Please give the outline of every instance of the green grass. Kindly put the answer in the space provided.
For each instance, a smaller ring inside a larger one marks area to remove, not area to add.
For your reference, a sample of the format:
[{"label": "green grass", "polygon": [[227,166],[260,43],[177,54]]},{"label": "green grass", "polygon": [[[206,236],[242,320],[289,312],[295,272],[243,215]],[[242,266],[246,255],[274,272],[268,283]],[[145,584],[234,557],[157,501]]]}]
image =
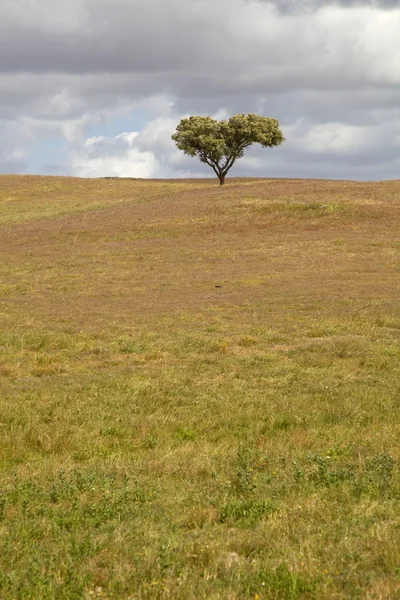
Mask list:
[{"label": "green grass", "polygon": [[400,455],[399,448],[400,360],[400,320],[398,314],[399,184],[233,180],[222,189],[209,182],[88,181],[53,178],[2,177],[0,183],[6,207],[0,230],[0,599],[198,599],[396,599],[400,597]]}]

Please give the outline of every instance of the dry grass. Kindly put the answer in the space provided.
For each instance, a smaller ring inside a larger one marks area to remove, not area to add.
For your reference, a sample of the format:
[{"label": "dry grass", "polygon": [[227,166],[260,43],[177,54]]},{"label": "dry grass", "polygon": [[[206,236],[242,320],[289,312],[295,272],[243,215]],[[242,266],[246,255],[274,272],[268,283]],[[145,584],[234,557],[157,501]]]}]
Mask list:
[{"label": "dry grass", "polygon": [[212,181],[79,180],[66,178],[0,176],[0,598],[162,598],[291,599],[302,598],[386,600],[400,597],[399,424],[400,372],[399,266],[400,182],[363,183],[291,180],[231,180],[221,189]]}]

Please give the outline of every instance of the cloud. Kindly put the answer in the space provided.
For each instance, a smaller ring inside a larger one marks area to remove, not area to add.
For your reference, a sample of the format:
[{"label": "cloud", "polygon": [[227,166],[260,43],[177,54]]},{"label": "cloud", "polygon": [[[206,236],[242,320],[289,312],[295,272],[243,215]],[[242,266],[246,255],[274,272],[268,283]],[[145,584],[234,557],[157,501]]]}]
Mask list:
[{"label": "cloud", "polygon": [[273,0],[272,3],[279,11],[286,12],[295,12],[314,11],[324,7],[328,7],[334,5],[346,8],[361,7],[368,7],[386,10],[390,10],[398,8],[398,0]]},{"label": "cloud", "polygon": [[[141,131],[124,132],[114,136],[99,136],[88,138],[80,145],[76,144],[71,156],[70,168],[73,175],[85,177],[112,176],[144,178],[167,178],[173,176],[179,177],[204,176],[208,171],[201,164],[187,157],[175,147],[171,137],[179,118],[174,114],[174,106],[169,98],[157,96],[149,99],[147,106],[153,116],[144,126]],[[225,115],[221,111],[216,117],[221,118]]]},{"label": "cloud", "polygon": [[[49,168],[67,173],[141,172],[148,176],[182,176],[190,172],[204,174],[204,168],[178,154],[168,139],[180,118],[187,114],[213,114],[222,117],[233,113],[253,111],[278,118],[288,140],[285,146],[268,154],[268,165],[288,174],[304,167],[304,160],[313,155],[315,173],[320,173],[320,163],[327,164],[323,173],[335,175],[343,168],[343,157],[353,165],[345,164],[346,172],[363,177],[362,160],[376,160],[376,169],[368,169],[369,177],[378,178],[387,173],[397,176],[393,155],[399,130],[400,52],[397,35],[400,28],[400,8],[395,1],[249,0],[193,0],[189,8],[183,0],[73,0],[62,4],[49,0],[3,0],[0,27],[0,169],[20,170],[31,166],[40,173]],[[239,169],[244,173],[266,173],[265,162],[254,149]],[[44,152],[46,147],[64,142],[64,155],[57,156],[57,164]],[[127,132],[139,134],[130,140],[118,136]],[[10,159],[19,148],[25,158]],[[103,137],[90,143],[86,140]]]},{"label": "cloud", "polygon": [[351,125],[347,125],[342,123],[327,123],[310,126],[304,126],[301,121],[291,126],[289,133],[292,147],[301,149],[308,154],[326,155],[337,156],[345,158],[360,157],[364,158],[370,154],[375,155],[375,150],[378,144],[384,142],[380,138],[382,133],[372,127],[364,127]]},{"label": "cloud", "polygon": [[156,160],[153,152],[140,151],[135,145],[135,140],[139,134],[137,133],[123,133],[113,138],[105,138],[101,136],[96,138],[90,138],[86,140],[81,151],[72,155],[71,160],[71,165],[72,171],[75,175],[83,177],[116,176],[121,177],[149,178],[154,176],[156,172]]},{"label": "cloud", "polygon": [[11,172],[25,172],[26,166],[26,155],[22,148],[13,148],[9,150],[4,150],[0,152],[0,173],[5,174]]}]

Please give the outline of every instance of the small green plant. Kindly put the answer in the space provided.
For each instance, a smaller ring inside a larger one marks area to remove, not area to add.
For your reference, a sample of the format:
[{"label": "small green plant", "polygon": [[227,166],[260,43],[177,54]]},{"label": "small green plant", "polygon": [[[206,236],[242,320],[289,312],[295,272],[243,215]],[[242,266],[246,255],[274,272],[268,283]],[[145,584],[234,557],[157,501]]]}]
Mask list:
[{"label": "small green plant", "polygon": [[293,468],[293,475],[294,479],[298,484],[304,477],[304,472],[301,468],[296,460],[294,460],[292,464]]},{"label": "small green plant", "polygon": [[255,492],[256,486],[254,468],[254,450],[252,450],[248,447],[240,444],[237,455],[237,468],[234,482],[234,486],[237,492],[245,494]]},{"label": "small green plant", "polygon": [[381,495],[384,494],[389,493],[393,477],[395,465],[396,463],[394,458],[386,453],[383,452],[370,458],[365,462],[364,471],[364,478],[367,488],[371,488],[377,490]]},{"label": "small green plant", "polygon": [[6,500],[3,496],[3,495],[0,494],[0,522],[5,518]]},{"label": "small green plant", "polygon": [[145,447],[149,449],[152,449],[156,448],[157,444],[157,438],[155,435],[151,434],[146,439],[144,443]]},{"label": "small green plant", "polygon": [[179,441],[183,442],[190,441],[194,441],[196,438],[196,432],[193,430],[189,428],[184,427],[180,427],[176,432],[176,437]]},{"label": "small green plant", "polygon": [[146,345],[139,341],[133,338],[127,337],[118,339],[118,345],[121,352],[125,354],[134,354],[144,352],[146,349]]},{"label": "small green plant", "polygon": [[254,594],[253,598],[266,598],[280,600],[297,600],[303,598],[314,599],[317,587],[317,581],[301,576],[290,570],[286,564],[283,563],[273,570],[260,570],[254,579],[251,584],[251,590]]},{"label": "small green plant", "polygon": [[220,511],[220,515],[219,519],[222,524],[228,521],[233,524],[239,522],[246,525],[255,525],[261,518],[270,516],[277,510],[275,504],[267,500],[257,500],[253,499],[245,500],[238,500],[234,499],[223,505]]}]

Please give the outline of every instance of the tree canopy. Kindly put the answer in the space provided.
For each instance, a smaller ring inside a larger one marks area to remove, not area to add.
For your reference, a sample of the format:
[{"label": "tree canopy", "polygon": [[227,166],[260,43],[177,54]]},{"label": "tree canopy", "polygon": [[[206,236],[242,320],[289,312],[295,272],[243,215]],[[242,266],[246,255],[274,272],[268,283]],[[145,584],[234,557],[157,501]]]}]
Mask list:
[{"label": "tree canopy", "polygon": [[207,116],[192,116],[181,120],[172,137],[177,147],[187,155],[199,158],[201,162],[208,164],[214,171],[222,186],[226,175],[237,159],[241,158],[244,154],[245,149],[255,143],[259,143],[262,147],[274,147],[280,145],[284,140],[278,121],[274,119],[252,113],[248,114],[238,114],[226,119],[219,121]]}]

